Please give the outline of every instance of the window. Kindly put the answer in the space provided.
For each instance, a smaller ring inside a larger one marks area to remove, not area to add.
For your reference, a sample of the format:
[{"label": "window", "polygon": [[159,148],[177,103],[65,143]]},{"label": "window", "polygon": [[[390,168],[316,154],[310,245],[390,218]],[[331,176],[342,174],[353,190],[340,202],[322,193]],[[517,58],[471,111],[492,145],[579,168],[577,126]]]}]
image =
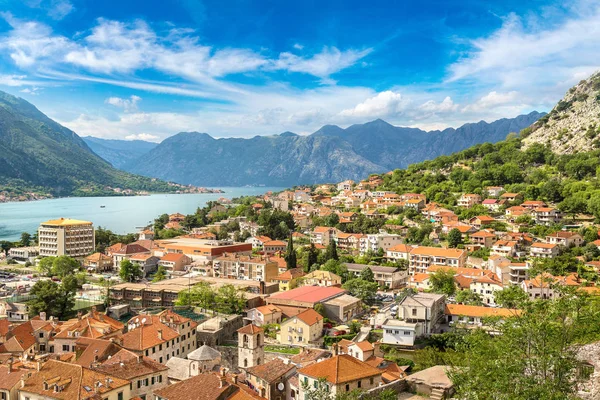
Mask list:
[{"label": "window", "polygon": [[159,359],[159,363],[161,363],[162,365],[163,361],[163,357],[160,357]]},{"label": "window", "polygon": [[348,392],[350,391],[350,387],[349,384],[346,384],[345,388],[347,393]]},{"label": "window", "polygon": [[44,337],[44,333],[42,332],[39,333],[39,338],[43,338]]},{"label": "window", "polygon": [[361,383],[360,379],[357,383],[357,387],[360,388],[361,388]]},{"label": "window", "polygon": [[145,386],[149,386],[149,380],[147,377],[144,381]]},{"label": "window", "polygon": [[162,344],[160,344],[159,347],[159,351],[162,351]]},{"label": "window", "polygon": [[372,376],[370,379],[370,385],[373,385],[374,383],[374,379]]},{"label": "window", "polygon": [[63,345],[62,348],[63,351],[68,352],[70,349],[69,345]]},{"label": "window", "polygon": [[162,375],[159,375],[158,378],[158,382],[161,383],[162,383]]},{"label": "window", "polygon": [[412,316],[416,316],[417,314],[417,310],[418,309],[414,308],[412,310]]},{"label": "window", "polygon": [[154,385],[155,383],[155,377],[152,377],[151,380],[151,384]]},{"label": "window", "polygon": [[124,400],[123,393],[124,392],[120,392],[119,391],[117,400]]},{"label": "window", "polygon": [[140,389],[142,384],[142,381],[140,380],[138,380],[137,384],[137,388]]}]

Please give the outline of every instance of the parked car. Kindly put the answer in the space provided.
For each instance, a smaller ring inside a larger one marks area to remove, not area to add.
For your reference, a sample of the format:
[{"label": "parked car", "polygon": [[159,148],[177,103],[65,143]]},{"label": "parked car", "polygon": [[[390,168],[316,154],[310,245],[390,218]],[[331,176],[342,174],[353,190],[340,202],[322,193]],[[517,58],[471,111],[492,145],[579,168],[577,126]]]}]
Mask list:
[{"label": "parked car", "polygon": [[348,333],[344,330],[339,330],[335,332],[334,331],[333,336],[347,335],[346,334]]}]

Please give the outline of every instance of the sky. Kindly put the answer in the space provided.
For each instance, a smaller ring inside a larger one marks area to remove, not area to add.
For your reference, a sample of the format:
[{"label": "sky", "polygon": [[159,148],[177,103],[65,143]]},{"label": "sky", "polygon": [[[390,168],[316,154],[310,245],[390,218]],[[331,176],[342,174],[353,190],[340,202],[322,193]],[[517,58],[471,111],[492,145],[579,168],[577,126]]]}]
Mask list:
[{"label": "sky", "polygon": [[277,134],[288,131],[306,135],[329,123],[344,127],[381,118],[395,125],[417,127],[427,130],[457,127],[465,123],[514,117],[535,110],[548,112],[570,87],[600,68],[600,0],[549,1],[527,0],[480,1],[472,0],[271,1],[261,0],[225,1],[179,0],[0,0],[0,90],[19,96],[36,105],[44,113],[81,135],[112,139],[140,139],[158,142],[181,131],[205,132],[215,137],[248,137]]}]

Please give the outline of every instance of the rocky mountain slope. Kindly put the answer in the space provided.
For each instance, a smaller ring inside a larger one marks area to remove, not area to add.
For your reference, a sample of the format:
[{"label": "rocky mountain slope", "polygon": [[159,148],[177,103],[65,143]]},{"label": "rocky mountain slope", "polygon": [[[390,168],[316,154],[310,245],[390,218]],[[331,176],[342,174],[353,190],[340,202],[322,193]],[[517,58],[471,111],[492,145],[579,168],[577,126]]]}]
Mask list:
[{"label": "rocky mountain slope", "polygon": [[0,186],[7,188],[18,186],[22,188],[34,187],[43,189],[54,195],[95,194],[104,190],[106,186],[137,190],[169,191],[167,183],[135,175],[115,169],[107,162],[92,152],[82,139],[73,132],[50,119],[31,104],[19,98],[0,91]]},{"label": "rocky mountain slope", "polygon": [[89,136],[87,137],[81,137],[91,150],[116,168],[121,168],[128,163],[138,158],[147,153],[157,146],[157,143],[154,143],[141,140],[134,140],[130,141],[103,139]]},{"label": "rocky mountain slope", "polygon": [[334,125],[326,125],[310,136],[301,136],[288,132],[273,136],[259,136],[249,139],[215,139],[208,135],[194,132],[181,133],[167,139],[147,154],[122,166],[127,171],[188,184],[212,186],[230,186],[252,184],[279,185],[286,186],[353,179],[362,179],[370,173],[386,171],[467,148],[475,144],[501,141],[511,132],[517,132],[529,126],[544,114],[533,112],[513,119],[503,119],[490,123],[482,121],[474,124],[467,124],[459,128],[428,132],[414,128],[396,127],[380,119],[363,124],[357,124],[344,129]]},{"label": "rocky mountain slope", "polygon": [[381,172],[382,167],[356,154],[348,143],[338,138],[311,136],[300,136],[288,133],[275,136],[259,136],[249,139],[232,138],[216,139],[205,133],[185,132],[173,136],[165,140],[158,146],[140,159],[126,165],[127,170],[149,176],[167,179],[186,184],[201,184],[207,186],[232,186],[252,184],[262,184],[274,186],[280,186],[329,181],[333,181],[366,176],[370,173]]},{"label": "rocky mountain slope", "polygon": [[561,154],[571,154],[600,148],[600,70],[589,78],[580,82],[568,91],[562,100],[554,107],[550,113],[540,119],[522,134],[526,146],[535,143],[548,144],[554,152]]}]

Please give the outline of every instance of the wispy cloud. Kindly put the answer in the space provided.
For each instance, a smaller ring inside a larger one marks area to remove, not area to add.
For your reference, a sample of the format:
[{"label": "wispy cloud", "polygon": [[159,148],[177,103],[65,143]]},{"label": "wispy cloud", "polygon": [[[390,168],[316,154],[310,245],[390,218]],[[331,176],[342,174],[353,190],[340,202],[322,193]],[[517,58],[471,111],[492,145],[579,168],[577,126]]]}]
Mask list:
[{"label": "wispy cloud", "polygon": [[130,98],[126,99],[118,97],[110,97],[105,100],[105,103],[122,109],[126,112],[130,112],[135,111],[138,109],[137,105],[140,100],[141,102],[141,97],[134,95],[130,96]]}]

